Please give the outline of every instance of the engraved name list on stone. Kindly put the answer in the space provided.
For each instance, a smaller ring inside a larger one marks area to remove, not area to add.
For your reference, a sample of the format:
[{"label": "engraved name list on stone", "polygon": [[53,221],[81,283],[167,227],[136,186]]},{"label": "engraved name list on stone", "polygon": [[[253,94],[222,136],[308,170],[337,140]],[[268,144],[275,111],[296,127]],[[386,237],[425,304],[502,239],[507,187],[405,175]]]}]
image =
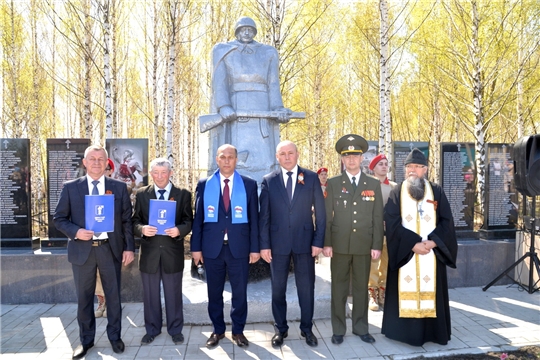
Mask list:
[{"label": "engraved name list on stone", "polygon": [[82,161],[86,149],[90,144],[90,139],[47,139],[47,162],[48,166],[47,171],[48,193],[48,239],[42,240],[41,244],[42,248],[47,247],[64,246],[67,244],[65,235],[55,228],[53,219],[56,211],[56,207],[64,184],[86,174]]},{"label": "engraved name list on stone", "polygon": [[17,154],[17,150],[3,149],[0,152],[0,163],[2,164],[0,172],[0,182],[2,185],[0,191],[0,220],[2,224],[6,225],[10,224],[17,225],[17,217],[21,217],[25,218],[28,216],[24,214],[16,214],[19,205],[16,200],[16,194],[25,189],[20,187],[25,185],[21,183],[22,179],[21,169],[17,167],[21,162],[21,158]]},{"label": "engraved name list on stone", "polygon": [[[25,245],[25,242],[17,243],[18,239],[29,239],[31,235],[31,216],[30,169],[29,149],[30,143],[28,139],[21,139],[1,138],[0,143],[0,230],[1,247],[14,246]],[[11,242],[15,240],[16,245]]]},{"label": "engraved name list on stone", "polygon": [[441,166],[442,186],[448,199],[453,214],[455,228],[458,230],[472,230],[474,226],[474,207],[475,195],[474,180],[475,176],[474,169],[474,144],[466,143],[443,143],[441,146]]},{"label": "engraved name list on stone", "polygon": [[515,193],[512,183],[513,181],[513,163],[509,151],[497,152],[492,150],[502,150],[500,149],[490,149],[489,154],[489,180],[488,178],[489,190],[488,195],[489,207],[488,226],[508,226],[512,227],[515,220],[513,213],[517,210],[517,205],[512,201]]},{"label": "engraved name list on stone", "polygon": [[49,198],[51,213],[54,214],[56,205],[58,201],[63,185],[65,182],[76,178],[78,174],[78,170],[81,160],[80,154],[75,150],[64,150],[60,151],[56,150],[51,150],[49,153]]},{"label": "engraved name list on stone", "polygon": [[465,194],[466,184],[463,180],[462,168],[463,168],[465,155],[460,152],[443,152],[443,182],[444,184],[443,189],[448,198],[452,210],[452,214],[454,219],[455,227],[466,227],[467,225],[465,218],[464,209],[466,208],[465,201]]}]

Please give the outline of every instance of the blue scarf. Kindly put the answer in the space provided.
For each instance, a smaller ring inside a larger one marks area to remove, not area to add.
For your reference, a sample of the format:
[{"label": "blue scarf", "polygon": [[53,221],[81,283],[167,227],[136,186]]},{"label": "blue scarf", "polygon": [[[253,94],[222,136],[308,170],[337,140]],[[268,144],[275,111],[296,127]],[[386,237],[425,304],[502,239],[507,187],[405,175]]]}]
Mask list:
[{"label": "blue scarf", "polygon": [[[203,196],[205,209],[204,210],[204,222],[218,222],[219,205],[221,193],[221,187],[219,169],[207,179]],[[244,183],[242,177],[235,170],[234,175],[234,184],[231,196],[230,207],[232,214],[232,223],[234,224],[247,223],[247,198]]]}]

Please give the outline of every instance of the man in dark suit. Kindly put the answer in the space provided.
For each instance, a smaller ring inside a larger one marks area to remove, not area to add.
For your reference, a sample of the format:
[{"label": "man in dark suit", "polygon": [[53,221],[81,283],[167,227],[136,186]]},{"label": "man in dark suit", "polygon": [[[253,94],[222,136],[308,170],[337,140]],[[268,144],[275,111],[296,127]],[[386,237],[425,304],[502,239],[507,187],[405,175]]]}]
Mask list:
[{"label": "man in dark suit", "polygon": [[[68,260],[72,265],[78,302],[77,319],[79,324],[81,345],[76,348],[73,354],[73,359],[82,359],[94,344],[95,332],[95,315],[93,309],[93,301],[96,282],[96,269],[99,269],[107,304],[107,334],[115,353],[122,353],[125,347],[121,337],[121,311],[120,294],[121,265],[127,266],[134,259],[134,243],[131,218],[132,208],[126,184],[104,176],[108,157],[107,151],[99,145],[92,145],[86,149],[83,162],[87,170],[87,175],[66,183],[62,189],[54,217],[55,226],[69,238],[67,249],[68,253]],[[85,195],[95,195],[114,194],[114,232],[96,233],[85,228]]]},{"label": "man in dark suit", "polygon": [[325,228],[325,219],[324,198],[320,182],[316,173],[298,166],[298,153],[296,145],[290,141],[284,141],[277,145],[276,157],[280,165],[279,169],[264,176],[261,187],[259,222],[261,257],[270,264],[272,289],[272,310],[275,321],[275,334],[272,339],[272,346],[282,346],[284,338],[288,337],[286,290],[291,257],[293,261],[299,302],[301,310],[301,320],[300,325],[301,335],[306,338],[306,343],[310,346],[317,346],[318,342],[312,331],[314,307],[315,259],[321,252],[323,248]]},{"label": "man in dark suit", "polygon": [[243,333],[247,316],[247,288],[249,264],[257,262],[260,258],[258,236],[258,207],[257,184],[255,180],[241,175],[235,171],[237,160],[237,149],[228,143],[217,149],[216,160],[219,170],[207,179],[199,180],[196,190],[195,213],[191,243],[192,257],[196,265],[204,261],[206,272],[208,295],[208,310],[214,329],[206,344],[207,348],[213,348],[224,338],[225,326],[223,310],[223,293],[226,273],[228,273],[232,291],[231,319],[233,340],[239,347],[248,346],[248,342]]},{"label": "man in dark suit", "polygon": [[341,174],[328,180],[327,195],[325,199],[327,224],[323,252],[325,256],[331,257],[331,316],[333,332],[332,343],[341,344],[346,331],[346,316],[345,308],[352,278],[352,295],[353,299],[352,320],[352,332],[365,342],[372,343],[376,340],[368,333],[368,295],[367,291],[371,261],[380,257],[383,241],[383,202],[380,181],[361,172],[362,156],[368,149],[368,142],[359,135],[350,134],[342,137],[336,144],[336,149],[346,170]]},{"label": "man in dark suit", "polygon": [[[136,196],[135,210],[132,218],[135,235],[141,237],[139,264],[143,287],[144,316],[146,332],[141,341],[142,346],[152,343],[155,337],[161,333],[162,323],[162,312],[160,292],[160,283],[163,283],[167,324],[167,331],[175,344],[181,344],[185,340],[182,332],[184,323],[182,293],[182,281],[184,266],[184,238],[191,230],[193,216],[191,202],[191,193],[187,190],[175,187],[169,179],[172,174],[171,163],[166,158],[156,158],[150,164],[150,174],[154,183],[138,190]],[[176,201],[176,207],[174,224],[164,230],[165,235],[159,234],[156,226],[149,225],[150,205],[151,200]]]}]

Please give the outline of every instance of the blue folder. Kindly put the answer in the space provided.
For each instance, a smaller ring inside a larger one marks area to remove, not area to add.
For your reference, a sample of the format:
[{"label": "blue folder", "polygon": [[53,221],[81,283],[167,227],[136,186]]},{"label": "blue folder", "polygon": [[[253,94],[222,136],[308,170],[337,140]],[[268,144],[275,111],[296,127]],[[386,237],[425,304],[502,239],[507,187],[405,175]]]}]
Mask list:
[{"label": "blue folder", "polygon": [[114,195],[110,194],[105,195],[85,195],[85,228],[88,230],[92,230],[97,233],[102,232],[114,232]]},{"label": "blue folder", "polygon": [[157,235],[166,235],[165,230],[170,228],[175,227],[176,211],[176,201],[150,199],[149,214],[149,225],[153,226],[157,228]]}]

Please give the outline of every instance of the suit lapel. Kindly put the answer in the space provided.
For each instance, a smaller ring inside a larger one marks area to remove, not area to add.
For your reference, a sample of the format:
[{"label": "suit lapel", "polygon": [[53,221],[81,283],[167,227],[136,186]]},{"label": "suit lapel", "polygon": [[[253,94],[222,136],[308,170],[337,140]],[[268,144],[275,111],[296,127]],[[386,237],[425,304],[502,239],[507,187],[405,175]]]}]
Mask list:
[{"label": "suit lapel", "polygon": [[148,199],[157,199],[155,192],[154,186],[153,184],[147,187],[147,193]]},{"label": "suit lapel", "polygon": [[87,176],[83,176],[85,177],[81,177],[77,185],[78,190],[80,198],[81,204],[83,204],[83,208],[84,208],[85,200],[85,195],[89,195],[89,191],[87,179]]},{"label": "suit lapel", "polygon": [[[299,165],[298,167],[297,176],[296,180],[296,184],[294,187],[294,191],[291,203],[291,207],[293,207],[299,197],[304,190],[304,185],[298,182],[298,177],[299,175],[304,173],[305,172]],[[304,177],[304,183],[305,181],[305,175],[303,175]],[[292,180],[295,181],[295,179]],[[288,199],[288,194],[287,197]]]},{"label": "suit lapel", "polygon": [[106,175],[104,178],[105,192],[106,195],[109,190],[113,195],[114,193],[113,189],[114,185]]},{"label": "suit lapel", "polygon": [[172,185],[169,197],[169,200],[179,201],[177,199],[179,198],[180,194],[180,189],[179,189],[173,185]]}]

